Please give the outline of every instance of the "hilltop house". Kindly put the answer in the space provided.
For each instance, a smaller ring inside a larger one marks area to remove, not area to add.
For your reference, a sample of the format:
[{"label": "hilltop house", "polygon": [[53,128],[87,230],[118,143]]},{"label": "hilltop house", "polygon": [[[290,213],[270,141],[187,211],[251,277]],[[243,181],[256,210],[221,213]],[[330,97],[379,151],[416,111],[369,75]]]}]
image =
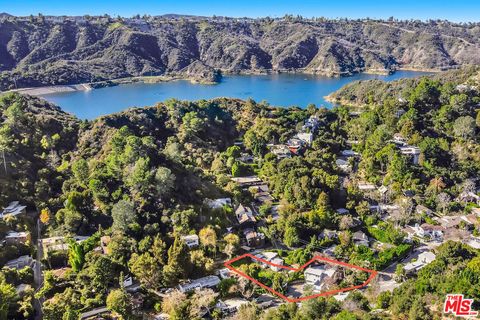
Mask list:
[{"label": "hilltop house", "polygon": [[305,282],[306,284],[312,286],[315,291],[321,291],[326,289],[330,286],[335,283],[335,279],[337,275],[337,269],[333,267],[329,267],[325,265],[309,267],[304,271]]},{"label": "hilltop house", "polygon": [[193,248],[198,247],[199,245],[199,239],[198,235],[194,235],[196,234],[192,235],[182,236],[182,238],[186,244],[190,249]]},{"label": "hilltop house", "polygon": [[6,207],[3,210],[0,214],[0,217],[6,218],[4,217],[8,216],[17,216],[22,214],[26,214],[26,206],[19,203],[19,201],[13,201]]},{"label": "hilltop house", "polygon": [[24,244],[30,241],[31,241],[31,236],[30,232],[15,232],[11,231],[6,235],[5,240],[7,244],[20,244],[20,243]]},{"label": "hilltop house", "polygon": [[232,177],[231,180],[239,185],[242,189],[261,184],[264,182],[261,179],[256,176],[249,176],[247,177]]},{"label": "hilltop house", "polygon": [[208,276],[193,280],[178,286],[179,290],[184,293],[189,292],[195,289],[210,288],[216,287],[220,282],[220,281],[219,277],[210,275],[211,276]]},{"label": "hilltop house", "polygon": [[[256,255],[257,257],[276,265],[284,265],[284,261],[280,258],[276,252],[275,252],[266,251],[261,254]],[[279,272],[282,268],[262,262],[261,261],[261,266],[265,268],[268,267],[274,271]]]},{"label": "hilltop house", "polygon": [[307,119],[302,127],[303,132],[304,131],[308,131],[312,132],[316,131],[320,123],[318,117],[319,116],[313,115]]},{"label": "hilltop house", "polygon": [[252,210],[248,207],[244,207],[241,203],[236,210],[235,213],[237,219],[239,224],[242,228],[251,228],[255,225],[256,221]]},{"label": "hilltop house", "polygon": [[[66,237],[58,236],[57,237],[53,237],[41,239],[41,243],[43,247],[44,253],[47,254],[50,252],[55,251],[67,251],[68,249],[68,245]],[[74,240],[78,243],[80,243],[89,238],[88,236],[75,236],[71,238]]]},{"label": "hilltop house", "polygon": [[19,270],[24,268],[27,267],[33,267],[34,265],[34,261],[32,257],[28,255],[23,255],[25,256],[21,256],[13,260],[8,261],[5,265],[4,267],[12,268],[15,269]]},{"label": "hilltop house", "polygon": [[456,201],[462,203],[474,203],[478,205],[480,205],[480,196],[472,192],[467,192],[463,191],[456,199]]},{"label": "hilltop house", "polygon": [[407,145],[408,146],[401,147],[399,148],[401,153],[402,154],[408,156],[412,159],[413,164],[418,164],[419,160],[420,152],[420,148],[419,148],[415,146],[411,146]]},{"label": "hilltop house", "polygon": [[420,237],[421,238],[425,238],[437,241],[441,241],[443,238],[443,234],[445,230],[446,229],[442,226],[438,226],[424,223],[425,224],[419,225],[420,224],[415,224],[415,226],[408,226],[403,230],[409,235],[410,239],[413,235]]},{"label": "hilltop house", "polygon": [[243,233],[249,247],[259,247],[264,245],[265,240],[265,236],[263,233],[255,231],[255,230],[250,228],[244,230]]},{"label": "hilltop house", "polygon": [[285,145],[269,145],[270,152],[276,156],[279,160],[286,158],[291,158],[292,154],[292,153],[289,148]]},{"label": "hilltop house", "polygon": [[415,262],[411,262],[405,265],[404,268],[406,274],[412,274],[417,272],[428,264],[435,260],[435,254],[431,252],[422,252],[418,257],[416,261]]},{"label": "hilltop house", "polygon": [[369,240],[367,235],[361,231],[356,231],[358,232],[353,233],[352,238],[353,243],[358,246],[362,245],[364,246],[369,246]]},{"label": "hilltop house", "polygon": [[311,133],[304,132],[300,133],[296,133],[298,134],[294,137],[300,140],[308,145],[311,145],[313,141],[313,134]]}]

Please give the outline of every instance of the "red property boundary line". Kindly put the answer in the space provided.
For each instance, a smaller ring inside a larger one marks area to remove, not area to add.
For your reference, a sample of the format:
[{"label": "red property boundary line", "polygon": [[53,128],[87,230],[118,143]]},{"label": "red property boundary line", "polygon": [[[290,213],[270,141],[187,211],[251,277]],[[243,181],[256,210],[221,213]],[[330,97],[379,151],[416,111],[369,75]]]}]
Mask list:
[{"label": "red property boundary line", "polygon": [[[320,256],[316,256],[306,263],[298,268],[276,264],[248,253],[224,262],[224,266],[241,276],[251,281],[272,293],[288,302],[298,302],[323,296],[327,296],[343,292],[362,288],[368,285],[373,279],[377,275],[377,271],[350,264],[336,260]],[[305,268],[316,261],[324,261],[333,264],[339,265],[350,268],[355,269],[369,273],[370,277],[362,284],[354,286],[325,292],[304,297],[292,298],[286,296],[269,287],[232,266],[230,264],[247,257],[256,260],[268,265],[287,270],[297,272]]]}]

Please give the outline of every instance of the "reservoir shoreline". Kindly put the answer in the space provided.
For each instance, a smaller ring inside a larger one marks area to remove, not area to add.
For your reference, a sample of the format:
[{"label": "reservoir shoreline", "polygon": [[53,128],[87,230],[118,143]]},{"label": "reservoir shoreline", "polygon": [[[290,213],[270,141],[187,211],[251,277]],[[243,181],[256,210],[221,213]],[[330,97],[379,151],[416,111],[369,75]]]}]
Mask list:
[{"label": "reservoir shoreline", "polygon": [[[80,91],[84,91],[127,84],[140,83],[150,84],[177,81],[188,81],[194,84],[208,84],[215,85],[220,83],[222,78],[218,82],[214,82],[196,77],[181,75],[172,74],[168,75],[130,77],[87,83],[58,85],[22,88],[5,91],[0,93],[16,92],[34,96],[43,96],[53,94]],[[308,75],[323,76],[333,78],[346,78],[361,74],[374,75],[389,75],[401,71],[433,73],[439,72],[441,70],[409,67],[400,67],[394,70],[367,69],[360,72],[339,74],[320,72],[319,73],[309,72],[301,69],[291,70],[260,70],[256,72],[241,72],[235,73],[222,71],[223,76],[240,76],[263,75],[285,74]],[[331,102],[327,98],[326,101]]]}]

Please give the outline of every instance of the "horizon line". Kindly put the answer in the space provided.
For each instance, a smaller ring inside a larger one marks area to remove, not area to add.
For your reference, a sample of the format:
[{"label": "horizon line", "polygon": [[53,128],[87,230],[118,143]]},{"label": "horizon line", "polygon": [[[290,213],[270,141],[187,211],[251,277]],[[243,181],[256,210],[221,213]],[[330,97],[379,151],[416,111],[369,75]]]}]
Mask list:
[{"label": "horizon line", "polygon": [[441,22],[446,22],[458,24],[476,24],[480,23],[480,20],[476,21],[469,20],[459,21],[450,20],[447,18],[429,18],[425,19],[417,18],[396,18],[394,15],[388,18],[370,17],[360,17],[356,18],[345,16],[339,17],[317,16],[308,17],[297,14],[285,14],[282,16],[275,15],[271,16],[239,16],[217,15],[214,14],[210,15],[198,15],[194,14],[172,13],[157,14],[143,13],[142,14],[138,13],[130,16],[124,15],[117,15],[108,13],[98,14],[59,14],[35,13],[24,15],[16,15],[5,11],[0,12],[0,16],[18,17],[18,18],[31,16],[36,17],[42,16],[49,17],[102,17],[107,16],[113,19],[133,19],[139,15],[141,20],[145,16],[149,16],[154,18],[159,17],[166,17],[170,16],[204,18],[248,19],[257,20],[268,19],[279,20],[287,17],[300,18],[309,21],[317,19],[335,20],[337,21],[341,20],[358,21],[374,21],[399,22],[418,21],[425,23],[430,21]]}]

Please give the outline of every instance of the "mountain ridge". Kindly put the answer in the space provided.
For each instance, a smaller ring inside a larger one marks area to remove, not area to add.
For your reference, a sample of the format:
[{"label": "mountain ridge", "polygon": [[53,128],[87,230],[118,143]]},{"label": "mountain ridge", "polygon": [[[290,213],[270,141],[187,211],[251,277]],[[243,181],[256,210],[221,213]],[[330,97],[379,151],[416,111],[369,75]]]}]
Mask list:
[{"label": "mountain ridge", "polygon": [[320,18],[311,20],[290,16],[280,19],[263,18],[257,19],[212,18],[168,15],[159,17],[111,18],[107,16],[93,17],[40,16],[36,17],[4,17],[0,22],[0,90],[62,84],[88,83],[129,77],[170,75],[188,77],[199,81],[216,82],[220,73],[304,72],[331,76],[348,75],[359,72],[392,72],[399,69],[432,70],[456,68],[460,66],[480,64],[480,24],[460,24],[443,21],[331,20]]}]

